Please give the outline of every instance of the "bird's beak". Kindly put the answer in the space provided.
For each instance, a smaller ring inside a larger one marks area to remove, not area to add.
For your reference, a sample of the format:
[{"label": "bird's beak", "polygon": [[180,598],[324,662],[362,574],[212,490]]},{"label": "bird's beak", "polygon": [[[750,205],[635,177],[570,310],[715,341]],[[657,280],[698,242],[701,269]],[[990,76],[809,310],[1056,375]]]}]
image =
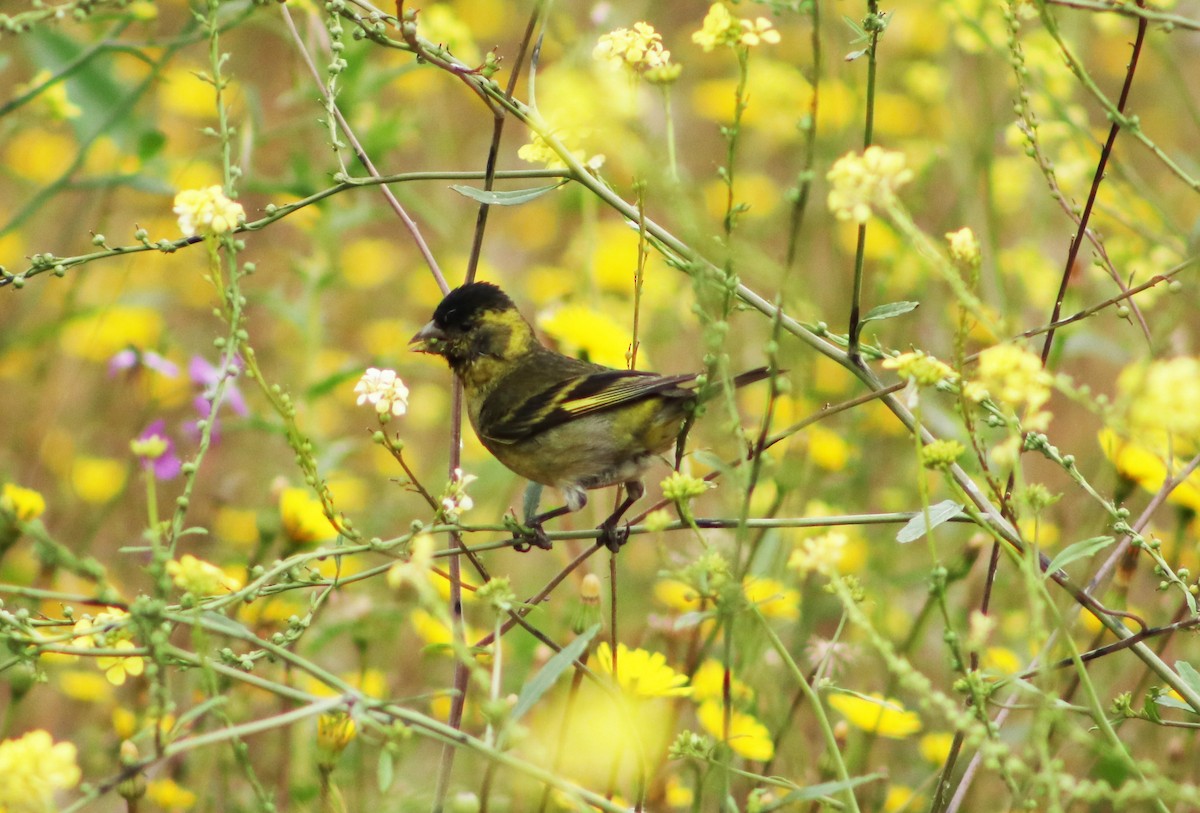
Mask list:
[{"label": "bird's beak", "polygon": [[446,338],[446,334],[431,321],[427,324],[410,339],[409,346],[410,350],[417,352],[439,354],[438,343]]}]

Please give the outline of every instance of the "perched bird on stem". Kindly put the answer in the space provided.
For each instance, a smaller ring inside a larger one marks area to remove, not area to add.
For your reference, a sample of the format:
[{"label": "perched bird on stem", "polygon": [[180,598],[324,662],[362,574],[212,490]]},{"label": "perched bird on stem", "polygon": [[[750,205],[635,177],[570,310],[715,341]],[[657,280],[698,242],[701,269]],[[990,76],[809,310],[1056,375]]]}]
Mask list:
[{"label": "perched bird on stem", "polygon": [[[432,320],[411,339],[410,348],[443,357],[463,386],[468,417],[482,445],[510,470],[536,483],[556,487],[563,493],[566,505],[530,518],[527,542],[549,550],[551,546],[541,525],[547,520],[585,507],[587,491],[623,483],[626,497],[600,526],[601,541],[615,553],[628,537],[628,528],[617,528],[622,515],[645,493],[641,477],[655,459],[674,444],[689,413],[697,403],[697,374],[668,375],[609,368],[558,353],[541,344],[529,323],[499,286],[486,282],[471,282],[451,291],[436,308]],[[766,378],[769,370],[760,367],[737,376],[732,382],[738,387]]]}]

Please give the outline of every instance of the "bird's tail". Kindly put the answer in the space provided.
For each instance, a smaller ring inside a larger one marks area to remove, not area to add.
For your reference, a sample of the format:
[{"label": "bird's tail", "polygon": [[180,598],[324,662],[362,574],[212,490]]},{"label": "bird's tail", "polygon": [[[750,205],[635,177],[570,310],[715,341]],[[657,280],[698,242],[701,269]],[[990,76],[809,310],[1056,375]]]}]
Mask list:
[{"label": "bird's tail", "polygon": [[[771,375],[769,368],[764,366],[744,372],[734,377],[732,382],[734,387],[737,388],[766,379]],[[778,374],[783,374],[785,371],[780,370]]]},{"label": "bird's tail", "polygon": [[[696,409],[687,409],[684,421],[677,438],[676,446],[675,469],[679,469],[685,448],[687,436],[696,419],[698,413]],[[732,379],[733,387],[737,388],[769,378],[771,374],[770,368],[764,366],[743,372]],[[777,374],[782,374],[786,371],[780,370]]]}]

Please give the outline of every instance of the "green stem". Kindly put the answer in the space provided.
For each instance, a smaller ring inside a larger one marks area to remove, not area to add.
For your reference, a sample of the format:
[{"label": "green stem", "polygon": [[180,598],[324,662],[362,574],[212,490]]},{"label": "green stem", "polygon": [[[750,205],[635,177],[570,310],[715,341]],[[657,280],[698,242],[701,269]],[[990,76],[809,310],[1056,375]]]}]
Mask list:
[{"label": "green stem", "polygon": [[[827,754],[834,767],[835,774],[842,783],[849,783],[850,779],[848,770],[839,748],[836,737],[819,695],[812,687],[791,656],[786,646],[758,609],[753,607],[754,615],[767,635],[773,647],[784,663],[787,669],[808,700],[825,742]],[[858,813],[859,807],[852,788],[848,787],[843,791],[847,810]]]}]

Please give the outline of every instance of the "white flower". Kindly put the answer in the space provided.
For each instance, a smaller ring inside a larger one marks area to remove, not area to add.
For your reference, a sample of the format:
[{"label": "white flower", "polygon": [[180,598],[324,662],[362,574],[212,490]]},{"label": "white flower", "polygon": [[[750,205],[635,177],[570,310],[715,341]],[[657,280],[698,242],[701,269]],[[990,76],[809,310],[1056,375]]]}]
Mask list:
[{"label": "white flower", "polygon": [[397,416],[403,415],[407,410],[409,390],[399,378],[394,370],[369,368],[356,385],[354,392],[358,393],[357,404],[371,403],[379,415],[391,414]]},{"label": "white flower", "polygon": [[202,190],[182,190],[175,196],[173,212],[178,216],[178,223],[182,232],[189,237],[199,234],[204,235],[220,235],[234,230],[245,218],[245,212],[240,204],[226,197],[221,187],[214,185]]},{"label": "white flower", "polygon": [[461,514],[472,509],[474,504],[472,499],[466,492],[466,486],[477,479],[476,475],[464,474],[460,467],[453,470],[451,479],[441,498],[441,508],[443,516],[447,522],[456,523]]},{"label": "white flower", "polygon": [[839,220],[865,223],[870,217],[873,209],[885,208],[894,201],[896,190],[913,179],[913,172],[907,168],[903,153],[886,150],[877,146],[870,146],[861,154],[849,153],[836,161],[826,176],[831,186],[828,196],[828,206]]},{"label": "white flower", "polygon": [[957,231],[946,233],[945,237],[948,243],[950,257],[959,266],[965,268],[977,268],[981,262],[981,247],[977,238],[969,227],[963,227]]}]

